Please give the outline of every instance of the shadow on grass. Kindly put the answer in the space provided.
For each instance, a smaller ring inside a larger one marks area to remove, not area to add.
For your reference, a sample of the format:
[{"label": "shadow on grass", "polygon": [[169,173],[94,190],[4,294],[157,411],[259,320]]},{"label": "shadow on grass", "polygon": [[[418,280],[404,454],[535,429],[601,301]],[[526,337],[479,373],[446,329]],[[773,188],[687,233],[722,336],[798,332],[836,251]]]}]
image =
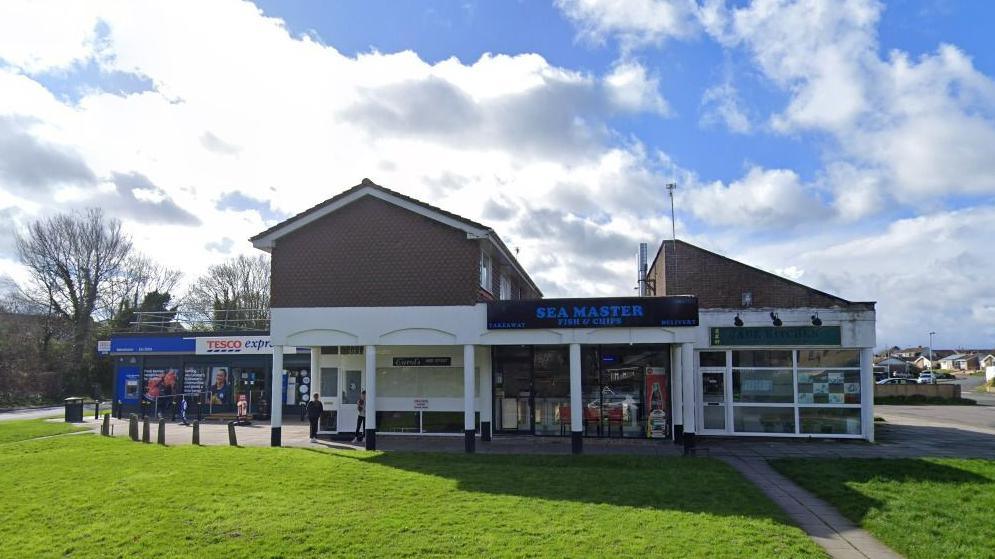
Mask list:
[{"label": "shadow on grass", "polygon": [[[765,519],[781,524],[790,524],[786,516],[755,487],[727,465],[717,460],[702,458],[669,458],[634,456],[475,455],[395,452],[370,454],[336,453],[331,455],[337,459],[362,461],[372,464],[455,481],[460,491],[556,501],[570,501],[595,505],[608,505]],[[328,453],[315,449],[305,449],[315,452]]]},{"label": "shadow on grass", "polygon": [[835,505],[845,517],[860,524],[872,509],[881,509],[886,503],[862,493],[856,486],[873,482],[887,484],[921,483],[944,484],[995,484],[995,479],[928,459],[921,458],[907,459],[817,459],[788,458],[769,461],[772,467],[804,488]]}]

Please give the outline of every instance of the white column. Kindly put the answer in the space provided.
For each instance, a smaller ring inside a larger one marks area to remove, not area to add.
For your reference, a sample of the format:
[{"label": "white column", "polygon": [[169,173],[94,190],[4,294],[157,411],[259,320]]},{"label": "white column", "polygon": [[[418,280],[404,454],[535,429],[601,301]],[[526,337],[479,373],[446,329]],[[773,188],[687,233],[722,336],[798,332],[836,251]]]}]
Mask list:
[{"label": "white column", "polygon": [[671,368],[672,376],[671,380],[672,388],[672,420],[674,428],[675,443],[677,441],[677,428],[679,425],[683,433],[683,378],[681,360],[681,345],[677,344],[671,344]]},{"label": "white column", "polygon": [[694,434],[696,431],[696,421],[694,387],[694,376],[693,361],[694,355],[693,344],[689,343],[683,343],[681,349],[681,374],[683,421],[684,433],[689,433]]},{"label": "white column", "polygon": [[478,360],[480,390],[479,402],[481,429],[481,441],[490,441],[493,420],[492,403],[493,405],[492,388],[493,384],[492,377],[492,367],[490,349],[489,345],[481,348],[482,358]]},{"label": "white column", "polygon": [[365,379],[366,401],[366,418],[365,429],[376,429],[376,346],[372,345],[368,345],[364,347],[365,365]]},{"label": "white column", "polygon": [[283,399],[283,356],[284,358],[283,346],[273,345],[272,352],[271,397],[270,404],[271,426],[271,446],[281,446],[282,417]]},{"label": "white column", "polygon": [[861,418],[862,434],[864,438],[870,442],[875,441],[874,424],[874,409],[873,348],[863,348],[860,350],[861,384]]},{"label": "white column", "polygon": [[320,392],[320,347],[310,347],[310,368],[311,380],[312,394]]},{"label": "white column", "polygon": [[475,452],[475,388],[476,382],[475,359],[475,346],[468,344],[463,346],[464,392],[464,420],[465,448],[466,452]]},{"label": "white column", "polygon": [[571,443],[573,453],[578,454],[582,452],[583,442],[583,418],[581,356],[581,349],[580,344],[574,343],[569,345],[569,373],[570,387]]}]

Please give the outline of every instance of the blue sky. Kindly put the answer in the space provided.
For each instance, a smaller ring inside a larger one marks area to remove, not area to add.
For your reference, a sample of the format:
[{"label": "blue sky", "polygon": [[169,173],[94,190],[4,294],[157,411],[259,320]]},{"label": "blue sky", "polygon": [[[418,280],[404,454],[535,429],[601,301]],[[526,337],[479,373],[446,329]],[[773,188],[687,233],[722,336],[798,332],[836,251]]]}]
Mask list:
[{"label": "blue sky", "polygon": [[13,252],[13,232],[48,213],[97,204],[122,221],[144,252],[193,278],[217,259],[254,252],[247,237],[366,178],[495,227],[549,296],[628,295],[633,287],[631,258],[639,241],[658,244],[672,229],[664,184],[677,181],[677,236],[695,244],[852,300],[878,300],[878,345],[925,343],[925,332],[937,330],[937,346],[995,347],[995,263],[988,257],[995,234],[995,41],[981,22],[995,21],[995,4],[979,0],[570,0],[506,2],[315,2],[218,0],[135,3],[111,0],[65,4],[11,1],[0,8],[0,274],[24,278]]}]

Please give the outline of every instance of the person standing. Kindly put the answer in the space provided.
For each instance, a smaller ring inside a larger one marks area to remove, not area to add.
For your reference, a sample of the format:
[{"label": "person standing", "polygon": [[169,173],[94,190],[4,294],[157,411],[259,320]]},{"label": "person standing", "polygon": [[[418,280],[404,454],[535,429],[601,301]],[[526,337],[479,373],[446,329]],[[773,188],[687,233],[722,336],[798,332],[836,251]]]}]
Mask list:
[{"label": "person standing", "polygon": [[357,401],[357,422],[355,436],[353,442],[359,442],[363,440],[365,436],[364,430],[365,426],[366,398],[366,391],[362,390],[359,398]]},{"label": "person standing", "polygon": [[317,442],[317,434],[319,421],[323,411],[323,404],[321,403],[319,393],[315,393],[310,401],[306,404],[306,412],[310,427],[310,442],[315,443]]}]

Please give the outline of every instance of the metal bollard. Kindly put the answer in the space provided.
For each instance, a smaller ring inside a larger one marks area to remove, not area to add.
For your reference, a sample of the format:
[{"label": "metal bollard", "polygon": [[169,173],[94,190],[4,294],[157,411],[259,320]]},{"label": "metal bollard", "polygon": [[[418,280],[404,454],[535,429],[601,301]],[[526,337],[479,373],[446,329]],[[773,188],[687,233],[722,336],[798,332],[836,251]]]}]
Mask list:
[{"label": "metal bollard", "polygon": [[150,443],[150,424],[148,416],[144,416],[143,420],[142,441],[144,443]]},{"label": "metal bollard", "polygon": [[200,445],[200,421],[193,421],[192,440],[192,445]]},{"label": "metal bollard", "polygon": [[106,436],[110,436],[110,413],[104,413],[103,420],[101,428],[101,435]]},{"label": "metal bollard", "polygon": [[129,436],[133,441],[137,442],[139,439],[138,420],[138,416],[135,414],[130,414],[129,419]]},{"label": "metal bollard", "polygon": [[157,444],[165,446],[166,443],[165,438],[165,426],[166,420],[163,418],[159,419],[157,435]]},{"label": "metal bollard", "polygon": [[116,402],[117,406],[117,408],[115,417],[118,419],[122,419],[123,409],[123,404],[120,400]]},{"label": "metal bollard", "polygon": [[95,421],[99,419],[100,401],[96,399],[95,403],[94,418]]},{"label": "metal bollard", "polygon": [[231,446],[238,446],[237,443],[235,427],[235,423],[236,422],[232,421],[228,423],[228,428],[229,442]]}]

